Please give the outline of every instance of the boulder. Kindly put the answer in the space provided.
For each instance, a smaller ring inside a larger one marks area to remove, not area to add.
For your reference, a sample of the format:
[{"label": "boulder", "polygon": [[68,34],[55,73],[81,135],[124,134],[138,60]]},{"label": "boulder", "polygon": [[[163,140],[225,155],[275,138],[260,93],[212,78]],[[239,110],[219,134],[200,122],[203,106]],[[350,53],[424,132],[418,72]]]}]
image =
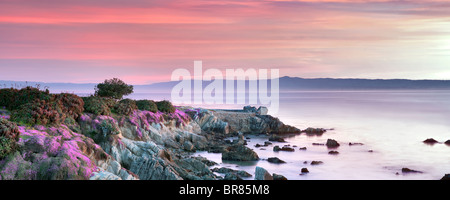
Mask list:
[{"label": "boulder", "polygon": [[268,162],[273,163],[281,164],[282,163],[286,163],[286,162],[276,157],[269,157],[268,160]]},{"label": "boulder", "polygon": [[449,181],[450,179],[450,174],[446,174],[439,180],[445,180]]},{"label": "boulder", "polygon": [[447,140],[447,142],[446,140],[444,144],[449,145],[450,145],[450,140]]},{"label": "boulder", "polygon": [[423,143],[427,144],[431,144],[431,145],[439,142],[437,141],[436,140],[432,138],[429,138],[423,141]]},{"label": "boulder", "polygon": [[329,151],[328,154],[332,155],[336,155],[340,153],[337,151]]},{"label": "boulder", "polygon": [[259,158],[256,152],[255,152],[251,149],[243,145],[231,145],[233,146],[229,146],[222,154],[222,160],[239,161],[255,161],[259,160]]},{"label": "boulder", "polygon": [[234,173],[226,173],[225,178],[224,176],[224,180],[242,180],[242,178],[236,174]]},{"label": "boulder", "polygon": [[336,148],[340,146],[340,145],[337,141],[332,139],[328,139],[326,143],[326,146],[329,148]]},{"label": "boulder", "polygon": [[402,173],[423,173],[423,172],[415,170],[414,170],[407,168],[402,168]]},{"label": "boulder", "polygon": [[321,135],[326,132],[326,129],[320,128],[312,128],[310,127],[302,131],[303,132],[307,134],[308,135]]},{"label": "boulder", "polygon": [[265,169],[261,167],[259,167],[257,166],[255,170],[255,180],[273,180],[273,176]]},{"label": "boulder", "polygon": [[282,137],[272,134],[268,139],[269,141],[282,142],[286,142]]},{"label": "boulder", "polygon": [[259,115],[267,115],[268,113],[268,108],[263,106],[260,106],[257,110],[256,114],[257,113]]},{"label": "boulder", "polygon": [[324,163],[321,161],[313,161],[309,164],[314,165],[319,165]]},{"label": "boulder", "polygon": [[273,174],[273,180],[288,180],[285,176],[274,173]]},{"label": "boulder", "polygon": [[309,170],[306,168],[302,168],[301,171],[301,173],[309,173]]},{"label": "boulder", "polygon": [[284,146],[279,150],[283,151],[294,152],[295,150],[295,149],[288,146]]},{"label": "boulder", "polygon": [[243,170],[236,170],[224,167],[219,168],[215,167],[217,168],[213,168],[211,171],[223,174],[233,173],[239,176],[240,177],[251,177],[252,175],[247,172]]},{"label": "boulder", "polygon": [[250,106],[245,106],[244,108],[243,106],[243,111],[246,112],[256,113],[257,111],[256,107]]}]

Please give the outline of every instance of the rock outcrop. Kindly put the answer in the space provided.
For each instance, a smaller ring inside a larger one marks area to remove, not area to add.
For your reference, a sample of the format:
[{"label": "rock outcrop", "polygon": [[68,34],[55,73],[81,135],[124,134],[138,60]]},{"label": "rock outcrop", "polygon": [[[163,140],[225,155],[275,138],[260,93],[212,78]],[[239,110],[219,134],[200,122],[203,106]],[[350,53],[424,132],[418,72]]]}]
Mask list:
[{"label": "rock outcrop", "polygon": [[222,153],[222,160],[237,161],[255,161],[259,160],[259,158],[257,154],[251,149],[243,145],[242,145],[236,144],[238,145],[233,145],[228,147],[225,152]]},{"label": "rock outcrop", "polygon": [[257,166],[255,170],[255,180],[273,180],[273,176],[265,169],[261,167],[259,167]]},{"label": "rock outcrop", "polygon": [[[210,150],[221,152],[223,160],[254,161],[259,160],[258,155],[251,149],[245,146],[246,142],[243,134],[250,133],[271,133],[275,134],[292,133],[300,133],[298,129],[284,124],[276,118],[269,116],[264,108],[260,108],[255,111],[250,108],[251,112],[238,112],[185,108],[180,108],[171,113],[167,113],[135,110],[125,115],[118,115],[113,113],[109,115],[98,115],[87,113],[83,113],[78,116],[76,121],[69,124],[49,125],[18,126],[17,135],[21,134],[16,144],[21,151],[15,151],[0,161],[0,180],[69,179],[115,180],[199,180],[222,179],[208,168],[216,163],[198,157],[191,157],[190,152],[198,150]],[[236,180],[247,175],[241,172],[229,172],[226,179]],[[241,132],[240,139],[227,143],[223,138],[230,136]],[[267,176],[263,173],[263,179],[274,179],[271,175]],[[9,116],[2,116],[2,120],[7,120]]]}]

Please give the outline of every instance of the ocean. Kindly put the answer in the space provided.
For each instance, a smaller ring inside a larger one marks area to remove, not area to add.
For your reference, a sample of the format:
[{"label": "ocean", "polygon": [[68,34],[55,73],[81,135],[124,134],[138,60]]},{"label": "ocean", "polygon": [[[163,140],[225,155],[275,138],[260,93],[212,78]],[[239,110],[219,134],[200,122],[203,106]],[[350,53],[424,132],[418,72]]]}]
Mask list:
[{"label": "ocean", "polygon": [[[442,178],[446,173],[450,173],[450,146],[443,143],[450,138],[450,90],[386,90],[384,91],[296,91],[280,93],[280,108],[278,113],[269,113],[278,118],[283,122],[301,129],[310,127],[332,129],[320,136],[310,136],[302,134],[286,138],[286,143],[273,142],[271,146],[255,148],[256,143],[262,144],[268,139],[260,136],[250,136],[248,146],[256,151],[262,160],[255,162],[229,162],[221,160],[221,154],[202,152],[196,152],[194,156],[202,156],[219,163],[219,167],[225,167],[242,170],[254,174],[256,166],[264,167],[269,173],[282,174],[290,180],[382,180],[411,179],[434,180]],[[325,146],[312,145],[312,143],[326,143],[327,139],[334,139],[341,145],[336,149],[329,149]],[[272,150],[275,145],[282,146],[287,145],[294,146],[295,152],[276,152]],[[275,164],[267,161],[268,157],[277,157],[287,163]],[[433,145],[428,145],[422,142],[428,138],[433,138],[440,142]],[[421,173],[403,173],[401,168],[413,169]],[[323,161],[321,165],[311,165],[311,161]],[[328,154],[330,150],[339,151],[337,155]],[[307,168],[310,173],[301,173],[301,168]],[[362,145],[349,145],[349,143],[362,143]],[[300,147],[306,147],[306,150],[299,150]]]}]

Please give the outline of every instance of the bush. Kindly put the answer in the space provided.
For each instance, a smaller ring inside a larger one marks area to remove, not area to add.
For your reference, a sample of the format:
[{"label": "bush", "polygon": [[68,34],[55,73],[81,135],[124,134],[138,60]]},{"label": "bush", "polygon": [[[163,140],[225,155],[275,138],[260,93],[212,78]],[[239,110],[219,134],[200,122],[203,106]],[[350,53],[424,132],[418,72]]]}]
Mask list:
[{"label": "bush", "polygon": [[170,101],[165,100],[163,101],[156,102],[157,108],[159,111],[167,113],[174,113],[176,109],[175,108]]},{"label": "bush", "polygon": [[19,90],[16,94],[14,99],[14,103],[10,106],[10,110],[18,109],[20,106],[25,104],[30,103],[36,100],[41,100],[50,101],[52,97],[48,90],[44,91],[39,90],[38,88],[34,88],[34,87],[29,86]]},{"label": "bush", "polygon": [[20,131],[19,133],[18,127],[16,124],[5,119],[0,118],[0,159],[4,158],[11,153],[16,151],[17,147],[18,147],[17,142],[19,139]]},{"label": "bush", "polygon": [[117,78],[113,78],[113,79],[106,80],[102,83],[98,84],[95,89],[95,96],[106,97],[112,98],[115,99],[121,99],[126,95],[133,93],[133,87],[132,85],[128,85],[121,80]]},{"label": "bush", "polygon": [[45,92],[38,89],[30,86],[18,90],[13,88],[3,89],[0,90],[0,106],[5,106],[7,109],[12,110],[18,109],[20,106],[25,104],[30,103],[37,99],[38,100],[44,100],[48,101],[51,100],[52,96],[47,89]]},{"label": "bush", "polygon": [[[55,102],[50,102],[43,100],[36,100],[33,102],[22,105],[17,109],[12,112],[11,116],[11,120],[17,122],[21,124],[32,125],[38,124],[42,125],[53,124],[60,124],[65,121],[66,115],[62,112],[58,112],[57,105]],[[61,108],[58,109],[61,110]]]},{"label": "bush", "polygon": [[60,93],[62,94],[55,94],[53,98],[55,102],[57,105],[57,110],[58,108],[62,109],[59,111],[58,109],[58,112],[65,113],[67,117],[70,117],[74,119],[78,119],[82,114],[84,110],[84,103],[83,99],[78,96],[74,94],[64,93]]},{"label": "bush", "polygon": [[124,99],[117,103],[115,107],[114,108],[114,112],[121,115],[128,115],[132,114],[135,110],[139,109],[138,108],[135,101],[130,99]]},{"label": "bush", "polygon": [[155,102],[151,100],[140,100],[136,101],[136,104],[139,110],[143,110],[150,111],[154,113],[156,113],[158,110],[157,106]]},{"label": "bush", "polygon": [[0,106],[4,106],[8,108],[10,108],[10,106],[12,106],[15,100],[15,97],[18,91],[17,89],[11,88],[6,88],[4,89],[0,89]]},{"label": "bush", "polygon": [[114,105],[115,104],[115,100],[111,100],[111,99],[95,96],[91,96],[89,97],[85,97],[81,98],[84,100],[84,110],[87,112],[97,115],[110,115],[111,113],[111,109]]}]

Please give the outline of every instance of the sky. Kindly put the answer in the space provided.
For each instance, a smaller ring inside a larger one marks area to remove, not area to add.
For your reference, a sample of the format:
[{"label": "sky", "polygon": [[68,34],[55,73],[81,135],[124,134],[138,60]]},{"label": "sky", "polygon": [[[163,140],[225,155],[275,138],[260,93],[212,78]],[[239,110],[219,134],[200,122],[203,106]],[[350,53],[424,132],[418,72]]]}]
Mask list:
[{"label": "sky", "polygon": [[193,73],[194,60],[202,60],[204,70],[211,68],[222,70],[229,69],[279,69],[280,76],[288,76],[308,78],[368,78],[443,79],[450,80],[450,1],[428,0],[354,0],[240,0],[152,0],[0,0],[0,80],[59,82],[86,83],[97,83],[114,76],[132,84],[144,84],[169,81],[173,70],[184,67]]}]

